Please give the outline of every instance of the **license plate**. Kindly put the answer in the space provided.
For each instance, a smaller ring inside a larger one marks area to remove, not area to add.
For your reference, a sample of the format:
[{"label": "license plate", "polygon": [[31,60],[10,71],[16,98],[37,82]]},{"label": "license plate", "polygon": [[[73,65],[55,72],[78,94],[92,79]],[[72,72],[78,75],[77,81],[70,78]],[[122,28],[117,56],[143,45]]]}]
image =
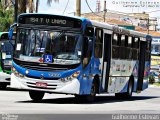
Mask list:
[{"label": "license plate", "polygon": [[36,81],[36,85],[37,87],[41,87],[46,88],[47,87],[47,83],[37,82]]}]

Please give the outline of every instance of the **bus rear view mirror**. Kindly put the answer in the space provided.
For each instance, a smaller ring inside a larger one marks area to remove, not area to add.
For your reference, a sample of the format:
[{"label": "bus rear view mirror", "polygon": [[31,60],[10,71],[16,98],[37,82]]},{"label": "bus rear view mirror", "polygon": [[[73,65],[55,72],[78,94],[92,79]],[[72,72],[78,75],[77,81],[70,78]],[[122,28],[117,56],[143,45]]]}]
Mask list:
[{"label": "bus rear view mirror", "polygon": [[17,23],[13,23],[15,24],[11,25],[9,30],[8,35],[9,40],[12,40],[13,33],[14,31],[14,27],[18,26],[17,25]]},{"label": "bus rear view mirror", "polygon": [[12,42],[11,41],[13,37],[14,28],[17,26],[17,23],[13,23],[15,24],[11,25],[8,33],[9,42],[13,47],[14,49],[14,46]]},{"label": "bus rear view mirror", "polygon": [[9,40],[11,40],[13,35],[13,30],[14,29],[10,28],[8,35]]}]

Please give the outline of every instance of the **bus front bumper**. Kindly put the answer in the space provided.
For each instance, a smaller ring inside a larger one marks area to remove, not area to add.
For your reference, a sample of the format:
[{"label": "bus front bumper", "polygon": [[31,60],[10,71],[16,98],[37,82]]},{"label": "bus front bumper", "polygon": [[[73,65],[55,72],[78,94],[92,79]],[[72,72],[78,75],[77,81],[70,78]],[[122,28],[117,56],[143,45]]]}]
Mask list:
[{"label": "bus front bumper", "polygon": [[[10,87],[13,88],[20,89],[31,90],[42,91],[51,93],[55,93],[72,94],[79,94],[80,88],[80,81],[79,83],[78,79],[74,79],[71,81],[66,82],[62,82],[62,81],[58,79],[59,80],[50,80],[36,79],[25,77],[21,78],[14,75],[14,73],[12,73],[11,76],[11,83]],[[39,85],[40,83],[46,85],[45,88],[43,85],[43,87],[41,86],[37,86],[37,82]]]}]

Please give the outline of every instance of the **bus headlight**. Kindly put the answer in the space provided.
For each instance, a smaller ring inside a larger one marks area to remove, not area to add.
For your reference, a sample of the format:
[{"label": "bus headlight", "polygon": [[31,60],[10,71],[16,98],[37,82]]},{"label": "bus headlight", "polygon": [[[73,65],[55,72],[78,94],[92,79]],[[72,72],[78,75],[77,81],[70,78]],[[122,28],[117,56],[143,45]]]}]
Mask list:
[{"label": "bus headlight", "polygon": [[75,78],[77,78],[80,73],[80,71],[78,71],[74,73],[70,76],[65,78],[64,78],[59,79],[63,82],[71,81]]},{"label": "bus headlight", "polygon": [[13,72],[15,76],[18,77],[23,78],[24,76],[24,75],[20,73],[13,67],[12,68],[12,74]]},{"label": "bus headlight", "polygon": [[80,73],[80,71],[78,71],[72,74],[73,79],[74,78],[77,78]]}]

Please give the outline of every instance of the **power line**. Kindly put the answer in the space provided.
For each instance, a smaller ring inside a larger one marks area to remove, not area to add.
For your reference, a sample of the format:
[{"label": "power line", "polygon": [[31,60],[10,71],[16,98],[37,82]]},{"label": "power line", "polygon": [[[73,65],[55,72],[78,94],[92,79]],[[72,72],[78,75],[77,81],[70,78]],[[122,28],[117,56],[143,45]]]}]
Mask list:
[{"label": "power line", "polygon": [[68,6],[69,2],[69,0],[68,0],[64,10],[63,13],[64,14]]},{"label": "power line", "polygon": [[86,3],[91,12],[95,15],[99,17],[103,18],[105,18],[99,15],[94,12],[93,11],[89,5],[87,0],[85,0]]},{"label": "power line", "polygon": [[[114,12],[118,14],[120,14],[130,17],[135,17],[132,15],[130,15],[126,13],[112,10],[107,9],[107,11]],[[105,18],[99,15],[94,12],[93,11],[89,5],[87,0],[85,0],[88,7],[93,14],[104,19]]]}]

